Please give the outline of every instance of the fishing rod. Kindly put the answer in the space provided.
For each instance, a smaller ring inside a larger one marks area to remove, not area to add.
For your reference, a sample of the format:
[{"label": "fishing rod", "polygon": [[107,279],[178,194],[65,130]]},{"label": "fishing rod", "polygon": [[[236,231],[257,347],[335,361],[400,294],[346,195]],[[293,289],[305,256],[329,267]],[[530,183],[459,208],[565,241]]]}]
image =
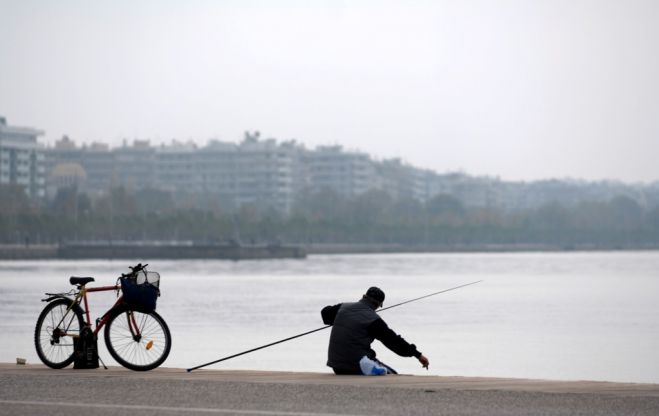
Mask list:
[{"label": "fishing rod", "polygon": [[[320,331],[330,327],[333,325],[327,325],[322,327],[299,334],[280,340],[248,350],[210,362],[187,369],[188,372],[237,357],[243,355],[275,345]],[[436,292],[409,300],[380,309],[380,312],[409,303],[433,296],[482,282],[484,280],[480,280]]]}]

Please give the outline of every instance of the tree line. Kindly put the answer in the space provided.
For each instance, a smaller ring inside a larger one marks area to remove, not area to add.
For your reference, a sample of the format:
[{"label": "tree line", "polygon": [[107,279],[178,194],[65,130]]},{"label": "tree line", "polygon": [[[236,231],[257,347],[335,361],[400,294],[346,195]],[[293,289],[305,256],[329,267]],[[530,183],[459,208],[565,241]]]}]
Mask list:
[{"label": "tree line", "polygon": [[77,241],[156,241],[173,240],[206,243],[259,244],[318,244],[327,243],[350,244],[393,244],[447,247],[464,247],[488,245],[549,245],[567,248],[586,246],[614,248],[654,248],[659,246],[659,207],[645,208],[629,197],[619,196],[606,201],[583,202],[573,206],[550,203],[538,208],[521,211],[505,211],[492,207],[467,207],[457,198],[444,194],[438,195],[424,203],[409,199],[395,199],[386,192],[373,190],[352,198],[343,196],[329,190],[303,192],[286,215],[269,208],[267,203],[245,205],[236,210],[224,206],[219,195],[172,193],[154,189],[131,192],[123,188],[115,188],[102,196],[93,198],[72,188],[62,189],[49,201],[36,202],[29,199],[22,188],[14,185],[0,185],[0,244],[53,244]]}]

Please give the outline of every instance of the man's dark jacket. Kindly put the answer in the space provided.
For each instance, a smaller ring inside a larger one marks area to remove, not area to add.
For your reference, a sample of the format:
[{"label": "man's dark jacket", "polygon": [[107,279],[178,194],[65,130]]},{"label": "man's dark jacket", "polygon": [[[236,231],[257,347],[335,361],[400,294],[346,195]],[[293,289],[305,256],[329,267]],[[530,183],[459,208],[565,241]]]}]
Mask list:
[{"label": "man's dark jacket", "polygon": [[384,345],[397,354],[406,357],[412,356],[419,358],[421,354],[414,345],[407,342],[388,327],[386,323],[374,312],[378,305],[366,298],[354,303],[344,303],[326,307],[322,309],[321,314],[324,324],[333,325],[329,343],[327,365],[334,369],[336,373],[345,374],[361,374],[359,362],[364,355],[374,360],[377,354],[370,347],[374,339],[381,341]]}]

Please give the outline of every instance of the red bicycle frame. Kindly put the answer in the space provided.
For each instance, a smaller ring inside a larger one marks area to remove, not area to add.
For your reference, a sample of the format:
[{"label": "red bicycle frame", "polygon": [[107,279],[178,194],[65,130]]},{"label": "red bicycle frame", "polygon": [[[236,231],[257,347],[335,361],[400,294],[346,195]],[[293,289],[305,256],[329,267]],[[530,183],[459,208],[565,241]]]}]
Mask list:
[{"label": "red bicycle frame", "polygon": [[[86,325],[91,327],[91,320],[87,297],[87,293],[107,291],[114,291],[119,290],[118,284],[113,286],[106,286],[90,288],[82,287],[78,296],[78,298],[82,298],[86,320]],[[120,296],[113,306],[97,321],[96,326],[93,332],[96,337],[101,329],[109,320],[111,311],[123,302],[123,296]],[[133,313],[128,313],[128,320],[129,328],[134,337],[136,336],[140,336],[139,329]]]}]

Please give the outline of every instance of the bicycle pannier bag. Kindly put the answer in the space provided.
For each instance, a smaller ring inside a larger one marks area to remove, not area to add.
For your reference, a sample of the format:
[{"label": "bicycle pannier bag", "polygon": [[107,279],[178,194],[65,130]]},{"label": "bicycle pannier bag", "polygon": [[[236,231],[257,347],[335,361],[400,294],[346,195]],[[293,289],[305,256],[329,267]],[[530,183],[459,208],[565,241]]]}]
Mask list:
[{"label": "bicycle pannier bag", "polygon": [[94,369],[99,367],[99,362],[97,344],[97,340],[90,326],[86,326],[81,329],[79,337],[73,337],[74,347],[74,369]]},{"label": "bicycle pannier bag", "polygon": [[159,275],[155,272],[140,272],[135,278],[127,277],[121,278],[121,287],[123,294],[123,300],[129,307],[132,310],[144,313],[152,313],[156,308],[156,304],[157,298],[160,294],[159,289]]}]

